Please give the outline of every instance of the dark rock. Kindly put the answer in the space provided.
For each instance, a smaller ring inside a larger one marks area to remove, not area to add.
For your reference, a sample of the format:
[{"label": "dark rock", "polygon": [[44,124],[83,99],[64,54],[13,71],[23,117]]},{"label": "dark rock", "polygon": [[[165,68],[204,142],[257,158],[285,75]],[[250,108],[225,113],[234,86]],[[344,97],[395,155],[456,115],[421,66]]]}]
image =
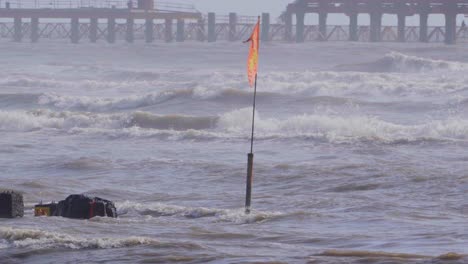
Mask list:
[{"label": "dark rock", "polygon": [[44,204],[40,204],[35,206],[35,216],[60,216],[68,218],[79,219],[88,219],[92,218],[96,216],[106,217],[110,217],[117,218],[117,213],[116,208],[113,202],[97,197],[90,197],[83,195],[71,195],[64,200],[57,202],[59,203]]},{"label": "dark rock", "polygon": [[20,193],[15,191],[9,190],[0,190],[0,218],[8,218],[23,217],[24,215],[24,208],[23,195]]}]

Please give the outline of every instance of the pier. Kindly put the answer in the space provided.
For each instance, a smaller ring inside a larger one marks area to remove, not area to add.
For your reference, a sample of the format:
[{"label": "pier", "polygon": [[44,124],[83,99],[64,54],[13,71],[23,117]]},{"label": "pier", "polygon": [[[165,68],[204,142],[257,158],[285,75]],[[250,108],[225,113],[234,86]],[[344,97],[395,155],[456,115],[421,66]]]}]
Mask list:
[{"label": "pier", "polygon": [[[256,16],[241,16],[235,13],[221,15],[213,13],[202,14],[192,6],[184,4],[166,3],[156,0],[141,0],[135,1],[111,0],[0,0],[0,38],[18,42],[25,41],[37,42],[43,39],[69,39],[72,43],[105,41],[109,43],[124,41],[131,43],[138,41],[149,43],[156,41],[171,42],[197,41],[204,42],[229,41],[238,41],[247,39],[257,20]],[[285,7],[285,11],[279,19],[272,18],[269,13],[262,13],[261,41],[303,42],[318,41],[423,42],[444,42],[448,44],[468,41],[468,28],[456,24],[456,15],[468,13],[468,0],[298,0]],[[343,14],[349,18],[349,25],[331,25],[327,23],[329,14]],[[430,14],[441,14],[445,16],[445,26],[437,27],[428,24]],[[382,18],[384,14],[396,15],[398,23],[396,26],[382,26]],[[306,25],[306,14],[318,14],[318,25]],[[419,26],[406,26],[406,17],[419,15]],[[370,25],[359,25],[357,17],[361,14],[369,15]]]},{"label": "pier", "polygon": [[382,18],[384,14],[389,14],[396,15],[398,19],[397,34],[397,40],[403,42],[407,40],[406,19],[408,16],[419,15],[419,41],[426,43],[429,39],[428,17],[432,14],[441,14],[445,16],[445,28],[443,32],[445,44],[455,44],[458,33],[456,23],[456,16],[459,14],[468,14],[468,0],[297,0],[288,6],[284,18],[287,29],[286,34],[286,39],[292,39],[292,18],[294,14],[296,18],[296,33],[295,38],[296,42],[303,42],[305,29],[304,24],[306,14],[311,13],[316,13],[319,17],[319,36],[322,40],[326,40],[328,36],[327,27],[327,18],[329,14],[346,14],[349,18],[349,41],[357,41],[359,37],[358,14],[368,14],[370,18],[369,35],[370,42],[377,42],[382,40]]}]

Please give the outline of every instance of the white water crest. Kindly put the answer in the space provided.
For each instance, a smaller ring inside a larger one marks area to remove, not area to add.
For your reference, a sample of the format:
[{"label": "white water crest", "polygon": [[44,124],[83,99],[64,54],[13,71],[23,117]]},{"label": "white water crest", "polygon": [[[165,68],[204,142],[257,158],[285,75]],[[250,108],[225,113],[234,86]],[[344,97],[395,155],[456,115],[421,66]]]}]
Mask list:
[{"label": "white water crest", "polygon": [[[247,138],[249,129],[251,125],[251,108],[245,108],[223,114],[218,117],[206,116],[202,117],[178,115],[156,115],[146,112],[103,114],[84,112],[55,112],[48,110],[24,111],[0,111],[0,129],[6,131],[36,131],[44,129],[51,129],[67,133],[101,134],[111,136],[124,136],[139,137],[173,135],[173,139],[180,140],[191,138],[208,139],[206,138],[232,139]],[[333,113],[325,114],[307,114],[292,116],[285,118],[264,118],[257,112],[257,139],[284,139],[291,138],[318,139],[336,143],[343,142],[369,141],[378,143],[407,142],[426,140],[468,140],[468,122],[466,118],[454,116],[441,120],[429,120],[411,125],[394,123],[370,116],[352,114],[345,117]]]},{"label": "white water crest", "polygon": [[373,62],[351,65],[340,65],[337,69],[354,70],[368,72],[395,72],[414,73],[432,71],[462,71],[468,69],[468,64],[454,61],[438,60],[408,55],[397,52],[390,52],[383,57]]},{"label": "white water crest", "polygon": [[0,227],[0,238],[4,240],[3,244],[4,248],[21,248],[44,249],[62,248],[69,249],[106,249],[113,248],[132,247],[144,245],[151,245],[165,247],[164,243],[152,238],[144,237],[133,237],[121,238],[117,237],[113,238],[93,238],[70,235],[64,233],[43,231],[35,229],[25,229],[6,227]]},{"label": "white water crest", "polygon": [[244,224],[260,222],[271,220],[284,216],[286,214],[279,212],[270,212],[254,211],[247,215],[244,208],[238,209],[220,209],[200,207],[188,207],[158,203],[139,203],[128,201],[116,204],[120,214],[128,214],[134,211],[141,215],[147,215],[156,217],[167,216],[175,216],[193,219],[208,217],[212,217],[217,221],[226,221],[238,224]]}]

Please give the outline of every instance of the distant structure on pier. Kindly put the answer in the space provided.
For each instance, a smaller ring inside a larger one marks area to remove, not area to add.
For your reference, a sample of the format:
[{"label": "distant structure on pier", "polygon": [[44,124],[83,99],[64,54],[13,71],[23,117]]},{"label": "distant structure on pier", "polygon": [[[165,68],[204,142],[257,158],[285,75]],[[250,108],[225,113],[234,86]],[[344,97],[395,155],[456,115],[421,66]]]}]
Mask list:
[{"label": "distant structure on pier", "polygon": [[[222,41],[238,41],[247,39],[257,20],[256,16],[240,16],[235,13],[220,15],[213,13],[203,14],[191,5],[177,3],[169,0],[0,0],[0,38],[20,42],[27,38],[34,42],[44,39],[69,39],[73,44],[88,39],[92,43],[104,40],[111,44],[119,40],[124,40],[129,43],[140,40],[150,43],[154,41],[176,42],[191,41],[209,42]],[[272,41],[294,42],[317,41],[365,41],[378,42],[383,41],[392,42],[444,42],[448,44],[468,41],[468,30],[464,23],[457,27],[456,20],[458,14],[468,14],[468,0],[297,0],[286,6],[284,14],[275,23],[271,23],[270,13],[262,13],[261,39],[265,42]],[[342,14],[349,17],[349,25],[328,25],[327,20],[329,14]],[[441,27],[428,25],[431,14],[441,14],[445,16],[445,26]],[[397,15],[398,26],[382,26],[383,14]],[[306,15],[313,13],[318,14],[318,25],[306,25]],[[419,15],[419,26],[406,26],[406,17]],[[371,25],[359,25],[357,17],[361,14],[369,15]]]}]

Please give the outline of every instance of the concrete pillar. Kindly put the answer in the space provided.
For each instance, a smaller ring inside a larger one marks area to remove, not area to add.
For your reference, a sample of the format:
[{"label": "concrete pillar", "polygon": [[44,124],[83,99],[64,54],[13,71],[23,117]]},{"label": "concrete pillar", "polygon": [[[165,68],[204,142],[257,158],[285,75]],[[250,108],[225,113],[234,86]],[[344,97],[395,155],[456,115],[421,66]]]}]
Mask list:
[{"label": "concrete pillar", "polygon": [[401,14],[398,14],[398,41],[401,42],[405,42],[406,40],[405,32],[406,26],[406,16],[407,15],[399,13]]},{"label": "concrete pillar", "polygon": [[177,20],[177,24],[176,41],[179,42],[184,42],[185,40],[185,24],[184,19],[179,19]]},{"label": "concrete pillar", "polygon": [[216,40],[216,30],[215,32],[216,24],[216,17],[215,13],[208,13],[208,42],[215,42]]},{"label": "concrete pillar", "polygon": [[265,42],[271,41],[270,40],[270,36],[269,38],[270,32],[270,14],[268,13],[263,13],[262,15],[261,30],[260,35],[261,33],[261,40]]},{"label": "concrete pillar", "polygon": [[457,7],[457,3],[453,1],[449,2],[448,0],[444,5],[445,13],[445,43],[451,45],[456,43],[456,25]]},{"label": "concrete pillar", "polygon": [[382,8],[382,0],[373,0],[369,3],[370,11],[370,41],[373,42],[377,42],[381,41],[381,35],[382,17],[383,13]]},{"label": "concrete pillar", "polygon": [[129,43],[133,43],[134,41],[134,20],[133,18],[129,18],[127,19],[126,28],[126,41]]},{"label": "concrete pillar", "polygon": [[428,42],[428,13],[420,13],[420,33],[419,38],[420,42]]},{"label": "concrete pillar", "polygon": [[92,43],[96,43],[98,38],[98,19],[96,18],[91,18],[90,21],[89,38]]},{"label": "concrete pillar", "polygon": [[358,15],[359,15],[357,3],[354,1],[348,1],[348,2],[345,7],[348,11],[347,16],[348,14],[350,22],[349,29],[349,41],[357,41],[359,40],[358,29]]},{"label": "concrete pillar", "polygon": [[71,32],[70,39],[71,37],[71,42],[75,44],[79,42],[79,19],[77,18],[72,18],[71,21]]},{"label": "concrete pillar", "polygon": [[446,14],[445,15],[445,43],[451,45],[456,43],[456,14],[450,13]]},{"label": "concrete pillar", "polygon": [[34,42],[38,42],[39,38],[39,18],[35,17],[34,17],[32,18],[31,19],[31,42],[36,43]]},{"label": "concrete pillar", "polygon": [[146,19],[145,24],[145,39],[146,43],[152,43],[154,40],[154,34],[153,27],[154,23],[153,19]]},{"label": "concrete pillar", "polygon": [[229,41],[236,41],[237,39],[237,14],[235,13],[230,13],[229,16]]},{"label": "concrete pillar", "polygon": [[205,41],[205,21],[203,19],[199,19],[198,22],[198,26],[196,34],[197,34],[197,40],[201,42]]},{"label": "concrete pillar", "polygon": [[292,18],[292,14],[288,12],[285,15],[284,19],[285,21],[285,40],[287,41],[291,41],[292,39],[292,33],[293,27]]},{"label": "concrete pillar", "polygon": [[168,42],[172,42],[173,40],[173,31],[172,29],[173,23],[172,19],[166,19],[165,22],[165,41]]},{"label": "concrete pillar", "polygon": [[352,41],[358,41],[359,36],[358,35],[358,13],[353,13],[349,15],[350,20],[349,33],[349,40]]},{"label": "concrete pillar", "polygon": [[15,17],[14,20],[14,33],[13,40],[16,42],[21,42],[22,40],[23,35],[22,30],[22,18],[20,17]]},{"label": "concrete pillar", "polygon": [[304,25],[305,13],[303,12],[299,12],[297,13],[296,14],[296,42],[299,43],[305,42],[304,41],[304,31],[305,23]]},{"label": "concrete pillar", "polygon": [[325,12],[320,12],[319,15],[319,32],[321,33],[321,37],[320,35],[319,40],[325,41],[327,37],[327,18],[328,14]]},{"label": "concrete pillar", "polygon": [[108,43],[115,43],[116,36],[115,19],[116,18],[111,17],[109,19],[108,17],[107,34],[107,39]]},{"label": "concrete pillar", "polygon": [[374,12],[370,14],[370,41],[373,42],[377,42],[381,41],[381,31],[382,17],[382,13]]}]

